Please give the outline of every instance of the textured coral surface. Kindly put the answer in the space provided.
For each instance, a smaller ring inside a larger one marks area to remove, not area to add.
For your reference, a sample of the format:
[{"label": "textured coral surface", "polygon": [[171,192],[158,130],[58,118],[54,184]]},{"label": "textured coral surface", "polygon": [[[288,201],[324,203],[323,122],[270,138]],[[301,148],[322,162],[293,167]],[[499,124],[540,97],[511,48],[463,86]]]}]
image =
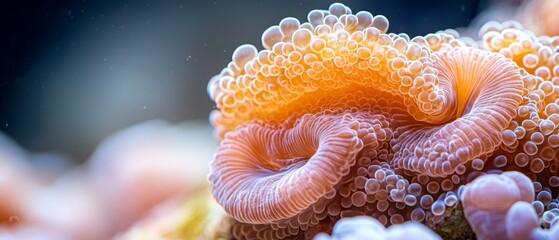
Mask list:
[{"label": "textured coral surface", "polygon": [[455,30],[447,30],[410,39],[406,34],[388,33],[389,21],[383,16],[363,12],[354,13],[343,4],[332,4],[328,10],[313,10],[308,15],[308,22],[302,23],[294,18],[286,18],[262,34],[263,51],[251,45],[242,45],[233,53],[232,62],[208,83],[208,90],[217,107],[210,118],[220,142],[209,177],[216,200],[236,221],[232,228],[232,238],[241,239],[311,238],[321,232],[330,232],[338,219],[363,215],[370,216],[386,227],[411,221],[433,228],[462,202],[465,216],[479,239],[492,239],[495,233],[512,238],[517,230],[509,217],[528,223],[524,234],[549,238],[558,227],[545,230],[557,222],[559,197],[559,129],[559,37],[536,36],[515,22],[489,23],[480,30],[480,41],[461,38]]}]

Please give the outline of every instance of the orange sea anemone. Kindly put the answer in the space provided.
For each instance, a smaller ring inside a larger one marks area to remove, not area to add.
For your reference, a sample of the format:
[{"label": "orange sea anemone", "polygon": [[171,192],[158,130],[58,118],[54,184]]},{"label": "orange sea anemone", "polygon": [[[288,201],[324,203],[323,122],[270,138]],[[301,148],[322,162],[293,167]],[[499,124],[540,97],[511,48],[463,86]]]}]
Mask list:
[{"label": "orange sea anemone", "polygon": [[240,46],[233,54],[232,63],[209,82],[208,91],[218,108],[209,117],[221,142],[213,162],[210,177],[214,197],[238,223],[232,230],[233,237],[241,239],[281,238],[297,236],[309,238],[322,231],[330,231],[334,223],[341,218],[364,215],[370,216],[387,226],[410,220],[432,226],[458,205],[462,186],[485,174],[514,170],[523,173],[534,184],[534,206],[538,215],[556,208],[559,186],[557,149],[559,142],[559,37],[537,37],[516,23],[491,23],[482,28],[480,42],[461,38],[455,30],[447,30],[410,39],[406,34],[387,33],[389,22],[384,16],[361,12],[354,14],[344,5],[337,3],[330,6],[328,11],[314,10],[309,13],[307,23],[301,23],[295,18],[286,18],[263,33],[262,42],[265,49],[261,51],[250,45]]}]

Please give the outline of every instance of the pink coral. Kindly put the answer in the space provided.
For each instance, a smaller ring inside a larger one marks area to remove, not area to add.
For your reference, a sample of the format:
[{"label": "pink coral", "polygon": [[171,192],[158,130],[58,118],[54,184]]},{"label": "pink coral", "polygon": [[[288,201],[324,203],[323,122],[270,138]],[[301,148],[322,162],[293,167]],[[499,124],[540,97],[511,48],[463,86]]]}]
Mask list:
[{"label": "pink coral", "polygon": [[391,226],[387,229],[380,223],[371,217],[360,217],[348,218],[338,221],[334,227],[332,237],[324,233],[318,235],[313,239],[318,240],[348,240],[371,239],[402,240],[440,240],[441,238],[431,230],[423,225],[413,222],[408,222],[398,225]]},{"label": "pink coral", "polygon": [[[507,234],[507,230],[505,224],[507,218],[507,214],[512,205],[519,201],[530,202],[534,201],[534,189],[532,183],[529,178],[518,172],[505,172],[500,175],[490,174],[479,177],[466,186],[461,196],[465,216],[470,224],[478,239],[498,239]],[[523,218],[519,218],[519,222]]]}]

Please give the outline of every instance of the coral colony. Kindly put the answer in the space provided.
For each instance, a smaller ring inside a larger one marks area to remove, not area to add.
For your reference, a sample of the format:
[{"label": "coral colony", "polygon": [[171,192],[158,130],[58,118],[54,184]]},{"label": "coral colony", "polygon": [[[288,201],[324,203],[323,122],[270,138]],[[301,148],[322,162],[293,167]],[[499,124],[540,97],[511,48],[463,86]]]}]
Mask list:
[{"label": "coral colony", "polygon": [[387,33],[389,22],[384,16],[362,11],[354,14],[343,4],[335,3],[327,10],[313,10],[308,15],[308,22],[302,23],[294,18],[286,18],[262,33],[263,50],[259,51],[252,45],[241,45],[233,54],[231,63],[209,83],[208,90],[217,107],[210,117],[220,144],[211,166],[210,178],[215,199],[234,220],[230,238],[239,239],[446,239],[439,230],[460,213],[478,239],[559,239],[559,70],[559,37],[536,36],[515,22],[489,23],[480,30],[480,41],[460,37],[456,31],[448,30],[412,38],[405,34]]}]

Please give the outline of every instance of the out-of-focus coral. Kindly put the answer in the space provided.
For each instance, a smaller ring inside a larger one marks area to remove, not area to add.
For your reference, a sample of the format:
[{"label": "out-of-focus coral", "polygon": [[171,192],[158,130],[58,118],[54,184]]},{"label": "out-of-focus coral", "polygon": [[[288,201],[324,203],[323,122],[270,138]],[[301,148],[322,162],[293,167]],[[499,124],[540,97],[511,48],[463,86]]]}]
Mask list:
[{"label": "out-of-focus coral", "polygon": [[122,230],[128,227],[154,206],[170,198],[183,195],[192,190],[192,187],[205,181],[209,158],[211,158],[214,147],[209,128],[201,124],[189,124],[182,126],[173,126],[161,121],[152,121],[129,128],[117,133],[102,143],[90,159],[89,166],[91,170],[91,176],[96,187],[101,193],[106,204],[104,211],[111,217],[107,224],[116,231]]},{"label": "out-of-focus coral", "polygon": [[27,218],[23,216],[25,209],[25,204],[30,198],[31,194],[36,188],[39,183],[28,177],[32,174],[32,169],[27,163],[28,156],[20,147],[5,136],[0,133],[0,226],[4,226],[15,225],[19,223],[27,222]]},{"label": "out-of-focus coral", "polygon": [[91,189],[83,179],[84,174],[77,171],[66,174],[51,185],[52,176],[42,175],[37,176],[38,170],[35,165],[30,165],[30,159],[38,157],[23,151],[19,146],[0,134],[0,239],[89,239],[98,236],[96,231],[100,230],[97,220],[99,215],[99,206],[94,204],[96,199]]},{"label": "out-of-focus coral", "polygon": [[322,233],[318,235],[313,239],[318,240],[352,240],[367,239],[390,240],[402,240],[407,239],[411,240],[415,239],[426,240],[437,240],[442,239],[430,229],[423,225],[415,222],[407,222],[389,227],[387,228],[377,220],[370,217],[359,217],[347,218],[339,221],[334,225],[332,236]]},{"label": "out-of-focus coral", "polygon": [[[188,123],[174,126],[162,121],[152,121],[135,126],[117,133],[104,142],[85,165],[70,169],[54,180],[50,179],[59,169],[64,169],[64,163],[52,170],[50,174],[35,176],[36,170],[26,164],[30,155],[36,158],[46,158],[44,154],[39,155],[25,154],[14,144],[0,137],[0,193],[2,197],[0,204],[0,214],[3,218],[0,224],[0,238],[31,239],[108,239],[119,232],[125,230],[150,212],[152,208],[172,199],[187,197],[199,185],[206,182],[208,164],[215,148],[215,142],[211,137],[211,129],[206,124]],[[49,162],[63,163],[63,160],[51,159],[57,155],[49,154]]]},{"label": "out-of-focus coral", "polygon": [[521,14],[522,22],[527,28],[533,30],[536,34],[540,35],[544,35],[553,36],[559,35],[559,14],[557,14],[559,10],[559,0],[532,0],[528,1],[525,1],[524,10]]},{"label": "out-of-focus coral", "polygon": [[[465,216],[473,221],[483,211],[502,222],[509,207],[516,201],[531,201],[538,216],[550,215],[540,221],[548,227],[559,201],[555,195],[559,187],[558,169],[559,128],[559,37],[536,36],[516,22],[488,23],[479,30],[481,41],[463,38],[454,29],[411,38],[405,34],[387,33],[389,24],[385,17],[364,12],[354,13],[343,4],[335,3],[327,10],[312,10],[305,24],[294,18],[286,18],[262,33],[262,51],[251,45],[242,45],[234,51],[231,62],[221,73],[210,80],[207,90],[217,106],[210,119],[221,142],[211,167],[210,178],[215,198],[236,221],[232,227],[233,238],[244,239],[309,238],[319,232],[329,231],[339,219],[363,215],[371,216],[385,226],[396,225],[410,220],[434,227],[459,206],[459,189],[481,175],[517,171],[527,176],[516,177],[511,172],[498,177],[502,183],[517,183],[517,192],[531,191],[531,195],[501,194],[499,200],[507,203],[505,208],[493,211],[480,207],[475,211],[476,194],[466,194]],[[533,184],[533,189],[526,191],[525,182]],[[487,201],[493,207],[499,202]],[[478,188],[474,183],[469,191]]]},{"label": "out-of-focus coral", "polygon": [[144,239],[211,239],[226,239],[229,234],[229,219],[220,207],[211,197],[209,189],[205,185],[185,198],[174,199],[156,208],[145,218],[137,223],[126,232],[117,237],[117,239],[139,240]]},{"label": "out-of-focus coral", "polygon": [[488,2],[489,6],[472,20],[470,26],[459,30],[464,35],[470,37],[475,37],[479,29],[488,22],[498,22],[515,21],[525,26],[527,30],[531,31],[537,35],[541,35],[554,36],[559,35],[559,27],[556,22],[559,22],[559,17],[557,13],[559,10],[559,0],[493,0]]},{"label": "out-of-focus coral", "polygon": [[[90,180],[87,176],[87,170],[82,168],[76,168],[65,173],[57,179],[54,183],[43,186],[32,194],[27,202],[26,211],[26,216],[30,219],[31,223],[27,228],[33,230],[35,235],[43,236],[44,239],[100,239],[108,237],[111,233],[106,224],[109,217],[104,211],[106,205],[101,200],[101,196]],[[22,238],[27,238],[31,236],[23,235]]]}]

